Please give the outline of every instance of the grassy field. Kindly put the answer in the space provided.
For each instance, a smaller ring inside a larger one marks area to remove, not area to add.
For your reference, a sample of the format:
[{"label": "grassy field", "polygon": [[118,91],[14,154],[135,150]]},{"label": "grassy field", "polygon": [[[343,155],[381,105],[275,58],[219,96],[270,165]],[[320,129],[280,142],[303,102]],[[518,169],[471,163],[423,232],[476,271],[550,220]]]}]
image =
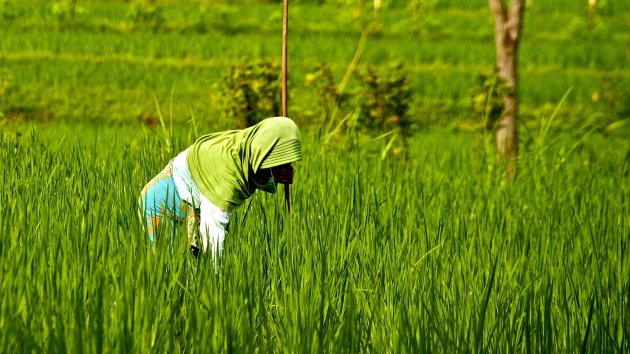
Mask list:
[{"label": "grassy field", "polygon": [[[291,111],[302,128],[304,160],[296,165],[296,182],[292,188],[292,214],[286,214],[281,196],[257,193],[245,218],[245,205],[234,214],[220,269],[216,271],[208,254],[195,260],[182,237],[160,236],[153,251],[136,217],[138,191],[178,152],[185,149],[199,134],[234,125],[218,118],[216,86],[229,64],[246,59],[279,58],[280,9],[277,4],[205,5],[191,1],[157,1],[161,17],[138,20],[133,3],[113,1],[78,1],[79,11],[70,19],[53,1],[0,1],[0,216],[0,352],[357,352],[626,353],[630,351],[630,130],[628,126],[630,2],[604,0],[595,28],[586,27],[586,2],[530,0],[520,58],[523,108],[517,178],[509,181],[495,158],[491,137],[471,128],[470,97],[477,75],[492,72],[494,56],[492,25],[486,1],[440,1],[419,12],[393,5],[381,14],[382,29],[368,38],[362,62],[383,65],[402,60],[412,80],[413,100],[410,116],[420,127],[409,140],[408,156],[381,155],[388,141],[350,130],[330,139],[330,129],[313,124],[320,114],[315,90],[306,84],[306,77],[320,61],[328,63],[339,80],[356,49],[359,33],[338,7],[295,2],[291,10],[290,66]],[[166,128],[147,126],[138,120],[157,115],[156,98],[166,120]],[[563,106],[557,104],[571,87]]]},{"label": "grassy field", "polygon": [[[119,128],[72,133],[44,128],[34,133],[0,134],[0,183],[0,254],[1,284],[0,348],[7,352],[215,351],[358,352],[624,352],[630,349],[630,266],[628,237],[630,230],[628,140],[607,138],[594,134],[576,144],[572,138],[555,139],[521,156],[518,179],[508,183],[476,137],[459,133],[418,133],[407,162],[380,159],[365,147],[320,149],[315,134],[305,134],[305,160],[298,165],[291,215],[285,214],[281,196],[255,195],[248,217],[242,222],[244,208],[238,210],[226,245],[222,268],[216,274],[207,256],[194,260],[180,237],[172,248],[160,237],[154,254],[148,246],[135,211],[137,192],[173,155],[154,134],[128,129],[123,139]],[[185,131],[173,138],[175,151],[189,144]]]}]

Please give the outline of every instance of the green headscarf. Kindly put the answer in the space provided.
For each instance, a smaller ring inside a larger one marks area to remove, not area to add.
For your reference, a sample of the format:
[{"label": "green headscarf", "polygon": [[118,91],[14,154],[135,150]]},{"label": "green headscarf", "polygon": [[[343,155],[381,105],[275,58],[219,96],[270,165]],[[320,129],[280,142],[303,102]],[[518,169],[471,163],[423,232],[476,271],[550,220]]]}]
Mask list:
[{"label": "green headscarf", "polygon": [[232,130],[205,135],[199,138],[188,150],[187,161],[191,175],[201,192],[207,199],[218,207],[225,210],[232,210],[252,195],[256,189],[266,185],[268,181],[255,181],[254,176],[260,169],[269,168],[301,160],[301,140],[298,127],[291,119],[284,117],[275,117],[266,119],[252,127],[242,130]]}]

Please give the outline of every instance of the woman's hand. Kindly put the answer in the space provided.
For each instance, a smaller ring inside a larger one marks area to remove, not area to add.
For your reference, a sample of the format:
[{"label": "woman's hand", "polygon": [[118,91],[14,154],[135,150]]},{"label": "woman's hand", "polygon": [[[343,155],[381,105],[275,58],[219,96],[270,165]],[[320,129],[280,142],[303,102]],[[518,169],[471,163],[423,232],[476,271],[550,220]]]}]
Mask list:
[{"label": "woman's hand", "polygon": [[292,184],[294,175],[294,169],[290,163],[271,168],[271,173],[274,177],[275,181],[282,184]]}]

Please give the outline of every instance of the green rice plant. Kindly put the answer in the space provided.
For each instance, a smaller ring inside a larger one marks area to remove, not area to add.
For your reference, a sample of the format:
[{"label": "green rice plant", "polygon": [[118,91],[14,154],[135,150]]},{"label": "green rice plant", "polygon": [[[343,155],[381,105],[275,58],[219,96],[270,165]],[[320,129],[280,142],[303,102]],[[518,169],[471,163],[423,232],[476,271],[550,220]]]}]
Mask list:
[{"label": "green rice plant", "polygon": [[[475,135],[442,131],[422,132],[410,142],[409,158],[402,163],[392,163],[368,152],[373,144],[359,139],[353,151],[341,146],[321,149],[317,135],[304,130],[304,160],[296,166],[292,214],[285,213],[281,196],[256,194],[244,220],[245,207],[236,210],[218,270],[207,253],[194,259],[179,229],[161,230],[152,249],[135,212],[138,191],[170,158],[159,153],[163,139],[132,127],[42,125],[34,130],[20,127],[0,132],[0,223],[0,267],[5,275],[0,283],[0,349],[26,351],[205,351],[460,352],[464,351],[515,352],[616,352],[628,350],[628,300],[630,272],[627,237],[630,227],[627,183],[622,183],[628,140],[592,133],[582,140],[588,148],[574,150],[562,165],[540,174],[541,164],[552,165],[560,152],[573,146],[573,139],[550,129],[548,138],[555,142],[537,156],[522,155],[519,179],[505,184],[503,173],[486,169],[483,155],[471,148]],[[175,151],[184,148],[188,131],[174,124],[172,136]]]}]

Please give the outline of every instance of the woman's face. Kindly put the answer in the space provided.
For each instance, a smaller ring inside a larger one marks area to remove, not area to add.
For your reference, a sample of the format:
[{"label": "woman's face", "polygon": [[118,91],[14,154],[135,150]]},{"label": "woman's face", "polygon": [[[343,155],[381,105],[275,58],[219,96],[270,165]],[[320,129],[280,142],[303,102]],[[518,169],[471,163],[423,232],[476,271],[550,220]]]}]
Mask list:
[{"label": "woman's face", "polygon": [[256,178],[261,181],[267,181],[273,175],[275,182],[283,184],[293,184],[294,170],[291,163],[287,164],[281,165],[266,169],[259,170],[256,174]]},{"label": "woman's face", "polygon": [[271,173],[274,177],[276,182],[283,184],[293,184],[294,170],[291,163],[282,165],[276,166],[271,168]]}]

